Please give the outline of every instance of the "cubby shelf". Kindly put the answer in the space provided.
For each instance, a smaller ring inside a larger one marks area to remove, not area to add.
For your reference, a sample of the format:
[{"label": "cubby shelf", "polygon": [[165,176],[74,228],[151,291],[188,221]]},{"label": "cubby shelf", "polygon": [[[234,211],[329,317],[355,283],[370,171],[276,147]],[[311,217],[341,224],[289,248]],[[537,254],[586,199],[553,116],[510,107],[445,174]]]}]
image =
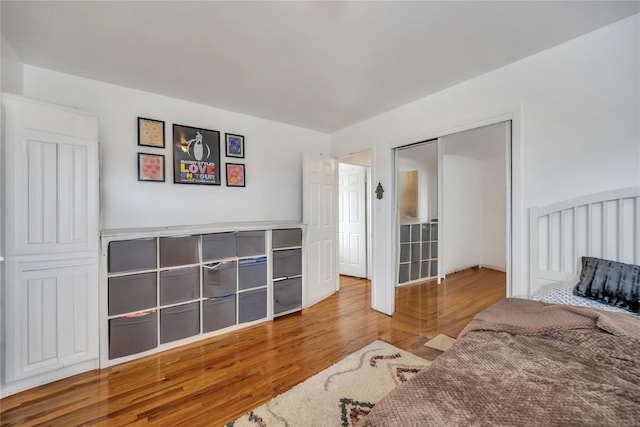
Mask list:
[{"label": "cubby shelf", "polygon": [[437,277],[438,241],[438,222],[434,220],[422,222],[410,224],[404,224],[400,226],[400,242],[398,278],[398,283],[402,284],[415,281],[422,279]]},{"label": "cubby shelf", "polygon": [[231,229],[218,226],[200,229],[169,229],[123,230],[113,233],[104,232],[102,237],[101,310],[101,367],[109,366],[242,327],[270,320],[274,317],[301,310],[302,304],[303,225],[297,224],[275,224],[271,227],[260,224],[260,229],[251,229],[250,225],[242,224]]}]

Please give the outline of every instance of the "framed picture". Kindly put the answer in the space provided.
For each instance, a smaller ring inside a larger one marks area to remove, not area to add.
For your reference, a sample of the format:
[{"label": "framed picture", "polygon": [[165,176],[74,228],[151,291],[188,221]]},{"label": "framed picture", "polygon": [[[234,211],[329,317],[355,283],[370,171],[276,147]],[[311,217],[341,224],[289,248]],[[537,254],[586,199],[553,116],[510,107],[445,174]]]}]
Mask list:
[{"label": "framed picture", "polygon": [[226,163],[226,185],[230,187],[245,187],[245,164]]},{"label": "framed picture", "polygon": [[165,182],[165,168],[164,155],[140,153],[138,153],[138,181],[150,181]]},{"label": "framed picture", "polygon": [[165,147],[164,122],[140,117],[138,117],[138,146],[145,146],[163,148]]},{"label": "framed picture", "polygon": [[218,131],[173,124],[174,183],[190,184],[220,185],[220,135]]},{"label": "framed picture", "polygon": [[225,133],[226,147],[226,157],[244,158],[244,136],[240,135]]}]

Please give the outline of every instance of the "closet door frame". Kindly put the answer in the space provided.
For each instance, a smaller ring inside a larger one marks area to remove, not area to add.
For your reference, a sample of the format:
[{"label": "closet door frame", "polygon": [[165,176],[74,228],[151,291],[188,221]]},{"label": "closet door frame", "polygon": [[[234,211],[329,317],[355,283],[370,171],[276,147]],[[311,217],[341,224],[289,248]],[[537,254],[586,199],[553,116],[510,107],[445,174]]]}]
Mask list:
[{"label": "closet door frame", "polygon": [[[397,150],[415,144],[419,141],[437,139],[438,149],[438,220],[439,224],[438,253],[438,270],[437,281],[438,285],[445,276],[442,268],[445,240],[443,224],[445,220],[442,215],[443,197],[442,137],[453,134],[498,123],[505,123],[505,144],[506,192],[505,197],[506,211],[506,293],[508,297],[515,296],[526,297],[526,284],[522,268],[522,254],[520,249],[513,244],[514,239],[522,239],[523,225],[521,220],[522,202],[520,139],[520,110],[514,108],[514,112],[495,116],[485,120],[481,120],[458,126],[436,131],[392,148],[393,160],[394,193],[398,195],[397,169]],[[394,259],[399,260],[399,237],[397,209],[393,209],[392,228]],[[392,272],[393,276],[391,282],[394,288],[397,282],[397,269],[394,265]],[[394,292],[386,294],[392,299],[391,312],[394,312],[395,302]],[[513,284],[517,279],[517,285]]]}]

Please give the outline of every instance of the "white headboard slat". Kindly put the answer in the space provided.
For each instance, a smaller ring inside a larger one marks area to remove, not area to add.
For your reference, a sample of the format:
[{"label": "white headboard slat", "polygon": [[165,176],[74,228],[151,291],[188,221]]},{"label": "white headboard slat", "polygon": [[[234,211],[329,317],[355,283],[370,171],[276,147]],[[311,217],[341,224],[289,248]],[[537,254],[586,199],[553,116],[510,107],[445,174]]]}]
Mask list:
[{"label": "white headboard slat", "polygon": [[576,282],[579,276],[581,256],[594,256],[629,263],[640,264],[640,186],[588,195],[543,207],[530,207],[530,256],[529,295],[549,281],[563,281]]}]

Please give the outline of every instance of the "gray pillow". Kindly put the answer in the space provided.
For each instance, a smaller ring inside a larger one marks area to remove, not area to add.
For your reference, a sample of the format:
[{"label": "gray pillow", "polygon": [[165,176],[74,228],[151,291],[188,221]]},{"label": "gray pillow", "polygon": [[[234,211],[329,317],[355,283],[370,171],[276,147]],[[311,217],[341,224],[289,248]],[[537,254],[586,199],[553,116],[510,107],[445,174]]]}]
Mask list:
[{"label": "gray pillow", "polygon": [[573,294],[599,301],[606,304],[622,308],[632,312],[638,313],[640,309],[640,266],[592,257],[582,257],[582,268],[579,281],[573,289]]}]

